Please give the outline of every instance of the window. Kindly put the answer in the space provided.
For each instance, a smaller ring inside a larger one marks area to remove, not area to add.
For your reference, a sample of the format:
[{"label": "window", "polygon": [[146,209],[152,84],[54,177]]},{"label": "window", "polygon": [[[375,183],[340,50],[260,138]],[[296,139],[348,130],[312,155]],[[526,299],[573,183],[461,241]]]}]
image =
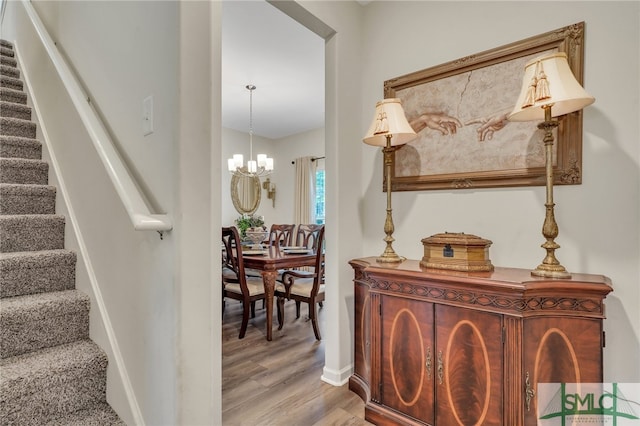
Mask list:
[{"label": "window", "polygon": [[316,224],[324,224],[325,220],[325,169],[318,169],[316,172],[315,193],[315,212]]}]

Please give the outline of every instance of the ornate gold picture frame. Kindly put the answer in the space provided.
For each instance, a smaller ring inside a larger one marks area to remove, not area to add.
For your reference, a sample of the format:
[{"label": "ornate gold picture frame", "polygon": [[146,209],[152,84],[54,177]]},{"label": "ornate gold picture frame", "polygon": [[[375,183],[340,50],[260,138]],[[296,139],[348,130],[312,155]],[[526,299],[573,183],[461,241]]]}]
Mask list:
[{"label": "ornate gold picture frame", "polygon": [[[583,80],[584,22],[575,24],[430,68],[385,81],[384,86],[384,98],[401,98],[407,118],[418,135],[417,139],[398,148],[393,155],[391,187],[393,191],[524,186],[545,185],[543,132],[538,130],[535,122],[507,122],[506,117],[511,111],[520,91],[525,62],[544,54],[559,51],[567,54],[570,67],[581,85]],[[555,184],[581,184],[582,160],[582,110],[559,117],[554,156],[554,168]]]}]

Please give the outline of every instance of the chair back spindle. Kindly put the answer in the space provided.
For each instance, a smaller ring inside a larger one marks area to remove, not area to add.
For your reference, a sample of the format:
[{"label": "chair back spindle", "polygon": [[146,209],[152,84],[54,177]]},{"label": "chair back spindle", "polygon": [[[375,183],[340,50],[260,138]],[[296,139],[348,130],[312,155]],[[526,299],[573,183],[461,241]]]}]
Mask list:
[{"label": "chair back spindle", "polygon": [[272,224],[270,230],[269,241],[269,245],[275,247],[278,251],[281,247],[292,246],[293,237],[295,226],[294,224]]},{"label": "chair back spindle", "polygon": [[320,224],[299,224],[296,235],[296,246],[303,247],[310,249],[316,252],[319,240],[319,236],[320,230],[324,228],[324,225]]}]

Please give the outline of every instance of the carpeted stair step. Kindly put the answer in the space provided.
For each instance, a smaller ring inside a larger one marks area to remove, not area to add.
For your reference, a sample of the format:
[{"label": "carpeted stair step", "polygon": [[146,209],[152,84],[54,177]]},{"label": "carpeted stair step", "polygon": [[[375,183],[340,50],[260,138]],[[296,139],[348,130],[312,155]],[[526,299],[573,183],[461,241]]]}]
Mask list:
[{"label": "carpeted stair step", "polygon": [[18,79],[20,78],[20,72],[16,67],[12,66],[4,65],[0,65],[0,75],[5,76],[6,76]]},{"label": "carpeted stair step", "polygon": [[89,338],[89,310],[90,300],[88,296],[76,290],[68,290],[59,292],[51,292],[0,299],[0,358],[6,358]]},{"label": "carpeted stair step", "polygon": [[34,184],[45,185],[48,183],[48,163],[42,160],[14,158],[0,158],[0,183]]},{"label": "carpeted stair step", "polygon": [[54,186],[44,185],[20,184],[8,184],[0,183],[0,215],[39,214],[55,214],[55,205],[56,189]]},{"label": "carpeted stair step", "polygon": [[0,55],[13,58],[15,56],[14,53],[13,49],[11,47],[3,46],[5,45],[0,45]]},{"label": "carpeted stair step", "polygon": [[19,296],[47,292],[70,290],[75,288],[75,270],[77,258],[76,253],[69,250],[60,249],[58,250],[0,253],[0,298]]},{"label": "carpeted stair step", "polygon": [[13,48],[13,43],[9,41],[4,39],[0,39],[0,46],[9,48]]},{"label": "carpeted stair step", "polygon": [[12,89],[4,87],[0,87],[0,101],[3,101],[17,103],[25,105],[27,104],[27,95],[25,92]]},{"label": "carpeted stair step", "polygon": [[13,118],[5,117],[0,117],[0,127],[2,135],[23,137],[32,138],[36,138],[36,124],[31,121]]},{"label": "carpeted stair step", "polygon": [[23,91],[23,82],[19,79],[12,77],[1,75],[0,76],[0,87],[6,87],[11,89]]},{"label": "carpeted stair step", "polygon": [[0,247],[0,252],[7,253],[12,252],[33,251],[52,250],[64,248],[65,217],[60,215],[0,215]]},{"label": "carpeted stair step", "polygon": [[43,426],[67,426],[71,425],[78,426],[127,426],[125,424],[108,404],[97,404],[94,408],[78,411],[71,414],[47,421]]},{"label": "carpeted stair step", "polygon": [[15,58],[4,56],[0,56],[0,65],[4,65],[12,67],[17,67],[17,61]]},{"label": "carpeted stair step", "polygon": [[14,118],[24,120],[31,120],[31,107],[25,106],[27,105],[12,102],[0,101],[0,117]]},{"label": "carpeted stair step", "polygon": [[16,158],[38,160],[42,158],[42,144],[37,140],[30,138],[24,138],[12,136],[6,136],[0,135],[0,157],[9,158]]},{"label": "carpeted stair step", "polygon": [[0,64],[1,64],[13,67],[17,67],[17,61],[14,57],[4,56],[5,55],[0,55]]},{"label": "carpeted stair step", "polygon": [[0,378],[0,418],[4,424],[27,426],[45,424],[51,420],[106,403],[106,377],[107,357],[94,342],[87,340],[72,343],[0,360],[2,371]]}]

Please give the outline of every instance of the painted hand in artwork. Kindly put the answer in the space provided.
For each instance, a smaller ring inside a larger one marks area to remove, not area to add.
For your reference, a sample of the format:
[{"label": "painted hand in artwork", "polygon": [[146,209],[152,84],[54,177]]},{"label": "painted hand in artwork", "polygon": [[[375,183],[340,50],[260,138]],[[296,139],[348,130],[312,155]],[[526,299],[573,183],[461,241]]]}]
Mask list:
[{"label": "painted hand in artwork", "polygon": [[458,127],[462,127],[461,123],[457,118],[441,113],[425,113],[409,122],[414,131],[419,132],[425,128],[429,128],[438,131],[443,135],[452,134],[456,133]]},{"label": "painted hand in artwork", "polygon": [[508,123],[507,117],[511,109],[497,113],[496,114],[472,120],[465,123],[465,125],[476,124],[482,124],[477,129],[478,141],[482,142],[486,140],[491,140],[495,132],[504,128]]}]

